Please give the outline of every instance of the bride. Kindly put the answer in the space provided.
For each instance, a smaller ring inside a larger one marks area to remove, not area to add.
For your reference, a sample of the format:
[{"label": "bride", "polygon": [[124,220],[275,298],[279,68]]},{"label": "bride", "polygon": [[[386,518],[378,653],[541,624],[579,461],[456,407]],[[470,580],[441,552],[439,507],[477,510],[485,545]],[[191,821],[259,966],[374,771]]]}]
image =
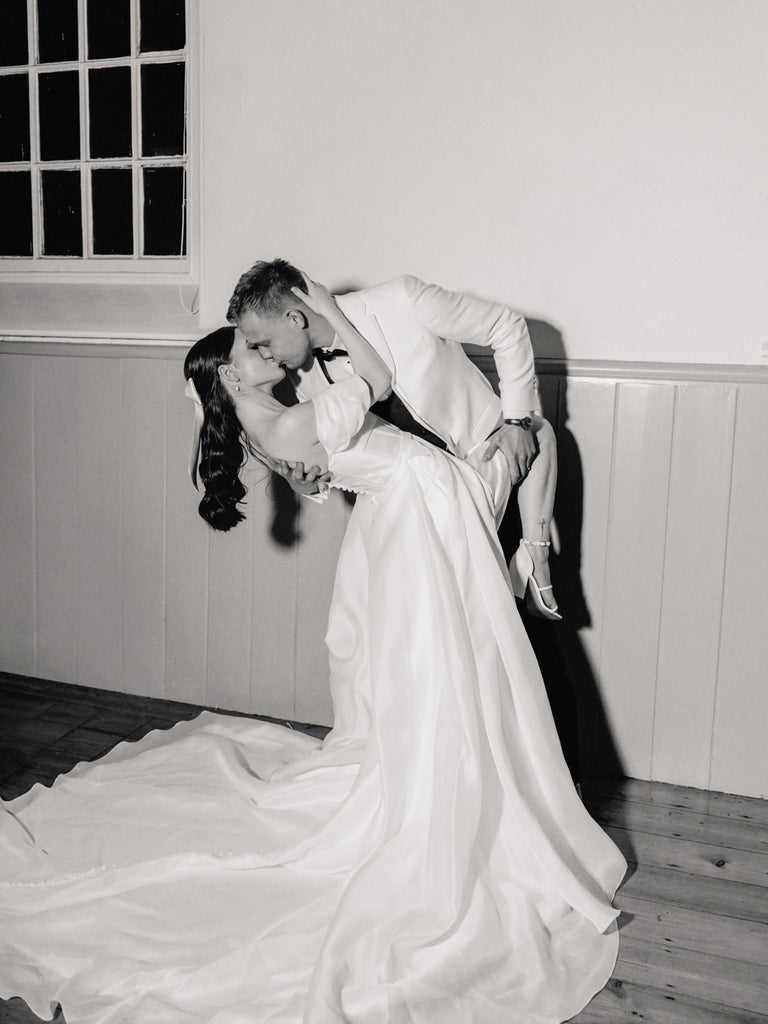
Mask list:
[{"label": "bride", "polygon": [[271,393],[285,371],[229,327],[199,341],[188,354],[184,372],[203,411],[200,514],[218,530],[237,525],[245,490],[238,476],[246,446],[258,459],[303,462],[329,472],[331,486],[358,492],[339,559],[327,636],[335,725],[323,743],[279,726],[211,713],[129,744],[5,805],[0,842],[4,881],[0,890],[0,995],[20,995],[41,1015],[60,1002],[69,1024],[557,1024],[575,1015],[610,978],[619,941],[611,899],[625,871],[624,859],[580,804],[560,750],[539,670],[518,617],[496,531],[490,490],[472,467],[374,417],[368,408],[391,388],[390,371],[342,314],[325,288],[309,280],[295,298],[329,320],[349,354],[356,374],[304,403],[286,409]]}]

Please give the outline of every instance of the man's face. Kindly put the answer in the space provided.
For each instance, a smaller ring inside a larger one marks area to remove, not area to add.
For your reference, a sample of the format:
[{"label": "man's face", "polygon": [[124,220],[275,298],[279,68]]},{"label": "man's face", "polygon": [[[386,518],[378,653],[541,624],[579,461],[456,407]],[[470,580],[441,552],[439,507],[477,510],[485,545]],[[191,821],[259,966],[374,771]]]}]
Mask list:
[{"label": "man's face", "polygon": [[306,319],[294,310],[288,310],[276,315],[261,315],[252,310],[248,310],[242,315],[237,324],[245,339],[248,349],[257,349],[264,360],[271,360],[283,367],[293,370],[303,367],[311,355],[311,341]]},{"label": "man's face", "polygon": [[276,383],[284,377],[286,371],[266,353],[262,353],[260,349],[249,348],[241,331],[236,328],[234,336],[234,340],[230,355],[230,360],[237,373],[239,380],[247,387],[256,387],[266,383]]}]

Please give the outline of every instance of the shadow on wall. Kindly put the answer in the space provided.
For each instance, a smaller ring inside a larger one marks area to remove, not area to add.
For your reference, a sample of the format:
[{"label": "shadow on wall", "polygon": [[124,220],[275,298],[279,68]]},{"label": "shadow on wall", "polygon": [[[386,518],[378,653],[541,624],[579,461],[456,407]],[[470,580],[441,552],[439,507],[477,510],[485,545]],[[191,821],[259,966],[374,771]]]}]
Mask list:
[{"label": "shadow on wall", "polygon": [[[301,540],[300,525],[300,500],[285,479],[273,472],[267,489],[273,504],[273,515],[270,530],[270,534],[274,542],[282,547],[290,548]],[[287,376],[274,387],[273,392],[280,402],[287,406],[296,404],[298,400]]]},{"label": "shadow on wall", "polygon": [[[567,426],[567,376],[559,371],[542,390],[542,411],[557,432],[559,468],[555,515],[560,550],[551,557],[553,583],[564,621],[555,623],[532,615],[520,604],[521,617],[540,665],[565,757],[574,778],[619,777],[625,773],[605,715],[597,677],[578,631],[593,625],[581,583],[581,538],[583,515],[583,478],[578,444]],[[291,547],[301,541],[300,502],[285,480],[273,473],[269,488],[274,508],[271,537],[280,546]],[[547,322],[527,320],[535,353],[538,359],[565,360],[565,349],[561,333]],[[512,500],[498,534],[508,559],[519,543],[521,531],[516,502]],[[297,401],[292,388],[286,380],[275,389],[276,396],[287,406]],[[345,498],[353,503],[354,495],[345,494]]]},{"label": "shadow on wall", "polygon": [[[566,759],[574,777],[619,777],[624,775],[624,768],[609,726],[601,697],[598,677],[579,633],[593,624],[581,581],[583,505],[584,486],[581,459],[577,442],[568,427],[567,376],[562,367],[566,354],[562,333],[546,321],[527,319],[535,356],[539,360],[556,360],[555,373],[541,384],[542,412],[556,430],[559,468],[554,515],[560,550],[551,554],[552,578],[563,621],[553,622],[536,617],[521,608],[521,616],[540,665]],[[521,533],[516,504],[513,500],[500,530],[502,544],[508,556],[517,547]]]}]

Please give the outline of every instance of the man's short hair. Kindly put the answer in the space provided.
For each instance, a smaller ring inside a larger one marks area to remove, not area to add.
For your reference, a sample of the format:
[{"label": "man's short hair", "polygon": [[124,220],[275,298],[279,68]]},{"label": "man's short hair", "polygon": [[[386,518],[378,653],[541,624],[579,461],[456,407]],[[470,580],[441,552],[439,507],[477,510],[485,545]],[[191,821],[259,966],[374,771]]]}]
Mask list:
[{"label": "man's short hair", "polygon": [[284,259],[276,259],[270,262],[260,261],[256,263],[240,277],[229,303],[226,318],[230,323],[236,323],[247,311],[252,310],[260,314],[278,315],[294,297],[290,289],[295,286],[306,292],[306,287],[301,272]]}]

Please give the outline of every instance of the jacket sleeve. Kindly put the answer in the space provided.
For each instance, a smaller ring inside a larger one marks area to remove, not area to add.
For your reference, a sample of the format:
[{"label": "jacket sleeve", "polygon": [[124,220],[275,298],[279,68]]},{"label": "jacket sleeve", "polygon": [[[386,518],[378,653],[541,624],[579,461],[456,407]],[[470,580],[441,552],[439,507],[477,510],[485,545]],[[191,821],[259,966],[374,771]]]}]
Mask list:
[{"label": "jacket sleeve", "polygon": [[503,304],[487,301],[464,293],[447,290],[409,275],[401,279],[410,303],[420,324],[435,335],[464,344],[492,347],[498,373],[501,402],[505,417],[525,416],[539,407],[532,346],[524,317]]}]

